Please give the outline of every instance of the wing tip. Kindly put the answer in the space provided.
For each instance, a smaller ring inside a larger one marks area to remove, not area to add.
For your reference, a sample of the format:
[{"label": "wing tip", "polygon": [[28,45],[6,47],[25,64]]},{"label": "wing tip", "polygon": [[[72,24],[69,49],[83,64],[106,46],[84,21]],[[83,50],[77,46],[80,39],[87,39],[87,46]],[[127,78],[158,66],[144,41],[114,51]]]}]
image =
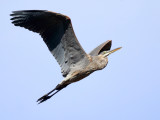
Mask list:
[{"label": "wing tip", "polygon": [[48,10],[18,10],[14,11],[11,11],[13,12],[9,15],[12,16],[21,14],[25,14],[33,12],[46,12]]}]

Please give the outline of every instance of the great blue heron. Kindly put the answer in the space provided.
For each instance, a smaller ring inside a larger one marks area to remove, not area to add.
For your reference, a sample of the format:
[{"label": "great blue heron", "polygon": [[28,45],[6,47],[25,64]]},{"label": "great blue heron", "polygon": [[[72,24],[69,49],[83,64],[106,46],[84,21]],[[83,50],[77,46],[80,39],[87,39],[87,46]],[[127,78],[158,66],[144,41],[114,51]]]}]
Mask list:
[{"label": "great blue heron", "polygon": [[44,10],[26,10],[22,11],[15,11],[11,14],[12,18],[11,17],[12,23],[16,26],[20,26],[35,32],[39,33],[43,39],[51,53],[55,58],[59,64],[61,68],[61,70],[63,77],[65,77],[63,81],[57,85],[54,89],[37,100],[37,102],[41,103],[45,101],[70,84],[74,82],[76,82],[86,77],[95,71],[103,69],[108,64],[108,60],[107,56],[116,51],[120,49],[121,47],[117,48],[113,50],[110,50],[111,46],[111,40],[109,40],[101,44],[88,54],[84,51],[77,39],[73,30],[72,24],[71,23],[71,19],[67,16],[57,13]]}]

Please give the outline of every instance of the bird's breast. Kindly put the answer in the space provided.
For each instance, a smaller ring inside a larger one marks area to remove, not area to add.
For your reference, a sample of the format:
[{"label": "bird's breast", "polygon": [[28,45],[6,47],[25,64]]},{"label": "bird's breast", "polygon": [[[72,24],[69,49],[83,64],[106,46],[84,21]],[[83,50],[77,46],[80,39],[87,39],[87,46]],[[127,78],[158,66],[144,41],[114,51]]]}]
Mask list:
[{"label": "bird's breast", "polygon": [[78,70],[74,72],[68,76],[67,76],[66,80],[64,80],[66,84],[71,84],[71,83],[79,81],[88,76],[92,73],[92,71],[85,69],[81,70]]}]

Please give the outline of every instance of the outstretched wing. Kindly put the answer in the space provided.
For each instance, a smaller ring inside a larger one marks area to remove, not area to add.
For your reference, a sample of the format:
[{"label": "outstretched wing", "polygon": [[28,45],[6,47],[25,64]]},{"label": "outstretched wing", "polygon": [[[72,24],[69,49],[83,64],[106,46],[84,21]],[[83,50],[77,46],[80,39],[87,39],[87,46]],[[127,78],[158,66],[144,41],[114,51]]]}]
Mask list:
[{"label": "outstretched wing", "polygon": [[39,33],[48,47],[48,48],[55,58],[61,67],[62,73],[65,78],[67,75],[75,65],[80,63],[82,64],[78,66],[80,67],[84,67],[88,62],[88,58],[87,55],[81,46],[77,39],[73,30],[70,18],[64,15],[57,13],[41,10],[25,10],[23,11],[15,11],[10,15],[14,17],[11,18],[12,22],[15,26],[20,26],[35,32]]},{"label": "outstretched wing", "polygon": [[101,52],[110,50],[112,42],[113,41],[109,40],[105,42],[100,45],[90,52],[89,55],[94,56],[96,56],[100,54]]}]

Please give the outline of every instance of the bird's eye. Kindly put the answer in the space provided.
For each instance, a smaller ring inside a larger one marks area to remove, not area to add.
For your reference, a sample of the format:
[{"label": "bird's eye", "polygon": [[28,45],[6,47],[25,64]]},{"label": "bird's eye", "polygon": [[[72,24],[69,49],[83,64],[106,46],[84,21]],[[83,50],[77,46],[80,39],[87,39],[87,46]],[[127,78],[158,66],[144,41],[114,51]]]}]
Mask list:
[{"label": "bird's eye", "polygon": [[102,51],[104,52],[101,52],[101,56],[102,55],[106,54],[106,51]]}]

